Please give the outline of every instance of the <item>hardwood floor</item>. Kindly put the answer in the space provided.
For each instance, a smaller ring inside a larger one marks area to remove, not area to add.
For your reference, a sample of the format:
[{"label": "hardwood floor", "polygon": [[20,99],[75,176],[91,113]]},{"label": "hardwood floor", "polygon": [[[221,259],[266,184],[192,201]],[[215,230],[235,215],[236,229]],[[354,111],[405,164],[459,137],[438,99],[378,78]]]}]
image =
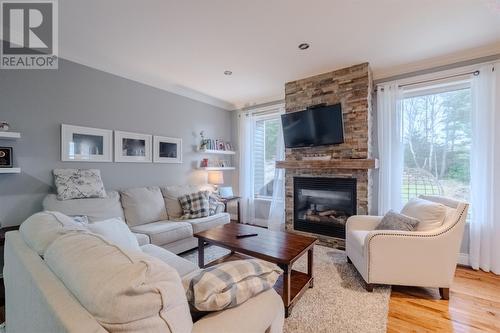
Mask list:
[{"label": "hardwood floor", "polygon": [[480,271],[476,271],[463,267],[458,267],[450,293],[450,301],[440,300],[438,289],[402,287],[394,286],[390,299],[387,332],[391,333],[400,332],[500,332],[500,276]]}]

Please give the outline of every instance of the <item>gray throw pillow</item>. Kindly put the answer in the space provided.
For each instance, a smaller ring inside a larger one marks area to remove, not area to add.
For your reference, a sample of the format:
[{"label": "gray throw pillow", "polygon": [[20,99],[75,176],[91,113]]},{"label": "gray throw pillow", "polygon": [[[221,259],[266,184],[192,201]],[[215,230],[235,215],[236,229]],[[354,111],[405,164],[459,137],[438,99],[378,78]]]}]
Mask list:
[{"label": "gray throw pillow", "polygon": [[99,170],[97,169],[54,169],[53,172],[55,185],[57,190],[57,198],[60,200],[80,199],[89,198],[102,198],[106,197],[106,194]]},{"label": "gray throw pillow", "polygon": [[390,210],[382,219],[378,226],[374,230],[392,230],[411,231],[415,230],[420,221],[418,219],[394,212],[393,210]]}]

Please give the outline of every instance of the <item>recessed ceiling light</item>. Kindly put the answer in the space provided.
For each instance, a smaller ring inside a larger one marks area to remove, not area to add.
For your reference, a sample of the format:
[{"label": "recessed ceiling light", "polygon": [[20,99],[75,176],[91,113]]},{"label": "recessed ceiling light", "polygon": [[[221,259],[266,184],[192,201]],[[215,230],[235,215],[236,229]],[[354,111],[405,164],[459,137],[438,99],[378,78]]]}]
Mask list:
[{"label": "recessed ceiling light", "polygon": [[225,70],[224,73],[224,75],[228,76],[232,75],[232,71],[228,70]]},{"label": "recessed ceiling light", "polygon": [[305,50],[309,48],[310,46],[310,44],[306,43],[302,43],[298,45],[298,48],[302,50]]}]

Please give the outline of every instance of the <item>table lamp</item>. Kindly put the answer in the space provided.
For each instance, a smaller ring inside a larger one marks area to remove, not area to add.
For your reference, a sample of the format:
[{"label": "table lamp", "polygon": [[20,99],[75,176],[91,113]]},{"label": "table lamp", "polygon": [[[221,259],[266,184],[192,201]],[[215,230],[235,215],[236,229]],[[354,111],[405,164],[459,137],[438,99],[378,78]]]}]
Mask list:
[{"label": "table lamp", "polygon": [[209,171],[208,174],[208,183],[214,185],[216,191],[218,191],[218,185],[223,185],[224,183],[223,172],[221,171]]}]

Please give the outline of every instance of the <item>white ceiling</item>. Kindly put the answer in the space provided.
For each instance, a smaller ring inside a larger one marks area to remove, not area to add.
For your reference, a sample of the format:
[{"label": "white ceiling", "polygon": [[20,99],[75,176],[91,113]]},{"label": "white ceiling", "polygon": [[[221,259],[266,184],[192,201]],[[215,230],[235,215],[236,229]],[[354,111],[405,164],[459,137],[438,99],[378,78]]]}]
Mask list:
[{"label": "white ceiling", "polygon": [[[59,0],[60,34],[60,56],[89,66],[229,109],[280,99],[284,98],[284,83],[293,80],[363,62],[370,62],[375,77],[383,77],[421,68],[474,57],[500,53],[500,0],[216,0],[84,0]],[[312,47],[306,51],[298,51],[297,44],[308,41]],[[229,77],[222,74],[227,69],[234,73]]]}]

